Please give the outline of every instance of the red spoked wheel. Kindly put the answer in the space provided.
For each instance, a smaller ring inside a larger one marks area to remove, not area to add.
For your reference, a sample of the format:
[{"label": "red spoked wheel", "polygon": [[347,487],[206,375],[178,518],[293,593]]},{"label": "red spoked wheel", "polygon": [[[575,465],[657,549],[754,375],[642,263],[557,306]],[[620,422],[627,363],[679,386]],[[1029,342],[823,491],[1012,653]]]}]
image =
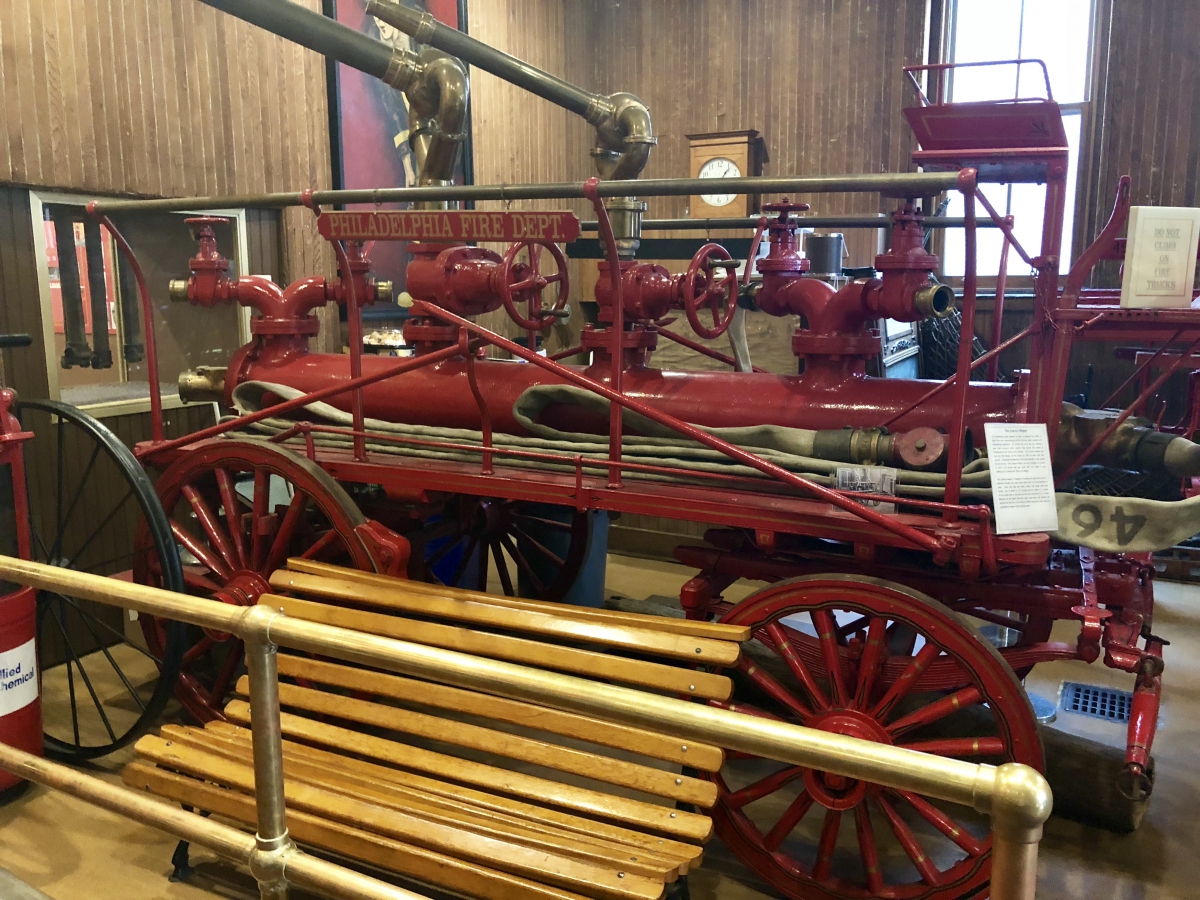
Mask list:
[{"label": "red spoked wheel", "polygon": [[[697,334],[707,339],[715,339],[725,333],[731,323],[737,307],[737,281],[729,252],[719,244],[709,243],[701,247],[692,259],[682,284],[682,303],[688,322]],[[705,309],[711,314],[712,326],[706,325],[701,321],[700,312]],[[715,269],[727,268],[726,276],[722,279],[715,278]]]},{"label": "red spoked wheel", "polygon": [[[535,331],[545,329],[563,317],[569,296],[569,280],[566,257],[554,242],[539,240],[523,240],[512,244],[504,255],[500,273],[499,291],[506,310],[512,319],[524,329]],[[548,249],[557,267],[556,272],[544,276],[541,271],[543,248]],[[547,306],[543,304],[543,291],[552,284],[558,284],[557,294],[553,303]],[[522,301],[526,304],[528,314],[522,314],[516,305]],[[526,250],[527,261],[518,261],[518,256]]]},{"label": "red spoked wheel", "polygon": [[408,575],[415,580],[486,591],[493,571],[504,594],[548,601],[561,601],[578,579],[588,554],[591,526],[587,512],[515,500],[453,495],[434,513],[405,535],[412,545]]},{"label": "red spoked wheel", "polygon": [[[156,487],[184,563],[184,579],[188,592],[243,605],[255,603],[260,595],[269,591],[269,576],[296,555],[374,572],[372,557],[354,530],[367,521],[345,490],[315,463],[272,444],[217,438],[188,451],[162,474]],[[228,634],[190,627],[175,697],[199,723],[222,718],[224,705],[244,666],[242,641]],[[163,647],[166,621],[150,616],[139,617],[149,650],[157,656]],[[161,577],[155,556],[133,570],[136,582],[158,586]]]},{"label": "red spoked wheel", "polygon": [[[977,762],[1020,762],[1042,769],[1043,755],[1035,717],[1020,682],[987,640],[945,608],[917,592],[883,580],[844,575],[818,575],[782,581],[736,605],[721,621],[752,626],[754,636],[735,672],[739,710],[869,740]],[[991,843],[986,819],[967,810],[900,790],[732,753],[728,764],[714,778],[721,792],[713,814],[717,832],[743,862],[787,896],[799,900],[887,898],[891,900],[946,900],[984,896],[989,887]]]}]

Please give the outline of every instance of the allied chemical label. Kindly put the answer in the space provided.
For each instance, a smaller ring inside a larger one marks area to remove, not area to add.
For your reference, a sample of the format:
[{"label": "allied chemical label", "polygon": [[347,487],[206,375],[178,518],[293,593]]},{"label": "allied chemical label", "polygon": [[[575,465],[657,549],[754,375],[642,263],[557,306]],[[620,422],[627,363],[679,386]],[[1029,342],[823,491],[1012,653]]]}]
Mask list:
[{"label": "allied chemical label", "polygon": [[1122,283],[1121,306],[1129,308],[1184,308],[1191,306],[1200,230],[1200,209],[1169,207],[1132,207],[1129,216]]},{"label": "allied chemical label", "polygon": [[571,212],[514,212],[457,210],[443,211],[398,210],[369,212],[341,211],[323,213],[318,219],[319,233],[328,240],[407,240],[449,243],[534,240],[562,243],[574,241],[580,234],[580,222]]},{"label": "allied chemical label", "polygon": [[1055,532],[1058,528],[1058,517],[1053,473],[1045,424],[984,423],[997,534],[1040,532]]},{"label": "allied chemical label", "polygon": [[31,639],[22,645],[0,653],[0,717],[4,716],[23,708],[34,702],[38,698],[39,684],[35,640]]}]

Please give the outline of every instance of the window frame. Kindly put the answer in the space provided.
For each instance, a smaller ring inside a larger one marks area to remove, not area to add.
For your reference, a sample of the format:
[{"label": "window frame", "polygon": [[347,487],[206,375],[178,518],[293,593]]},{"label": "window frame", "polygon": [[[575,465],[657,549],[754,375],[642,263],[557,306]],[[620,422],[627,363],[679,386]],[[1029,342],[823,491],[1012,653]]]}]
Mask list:
[{"label": "window frame", "polygon": [[[1105,0],[1090,0],[1087,49],[1084,78],[1084,100],[1066,102],[1056,100],[1063,115],[1078,114],[1080,118],[1080,136],[1077,150],[1075,192],[1067,201],[1074,206],[1070,233],[1064,233],[1064,238],[1070,240],[1071,247],[1069,264],[1073,262],[1083,250],[1081,213],[1087,208],[1092,173],[1094,168],[1091,150],[1095,103],[1094,91],[1101,7]],[[954,62],[959,4],[961,0],[944,0],[940,59],[929,62]],[[939,258],[939,276],[948,284],[961,287],[963,275],[945,276],[945,249],[944,233],[940,229],[933,242]],[[1006,278],[1006,293],[1033,293],[1037,276],[1010,274]],[[979,271],[978,276],[979,288],[995,291],[998,273]],[[950,69],[945,94],[952,99],[954,72]],[[993,0],[1020,5],[1022,17],[1026,3],[1040,0]],[[1059,286],[1064,283],[1069,270],[1059,272]],[[1040,246],[1024,248],[1033,256],[1040,250]],[[1010,194],[1003,212],[1007,213],[1011,199]],[[1023,56],[1019,49],[1018,59],[1035,58]]]}]

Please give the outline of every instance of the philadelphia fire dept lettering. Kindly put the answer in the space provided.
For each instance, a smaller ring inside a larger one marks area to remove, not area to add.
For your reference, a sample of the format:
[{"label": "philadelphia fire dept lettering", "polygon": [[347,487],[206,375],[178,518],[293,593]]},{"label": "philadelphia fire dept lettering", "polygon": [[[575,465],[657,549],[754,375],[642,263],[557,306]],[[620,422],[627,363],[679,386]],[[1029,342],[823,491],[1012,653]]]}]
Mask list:
[{"label": "philadelphia fire dept lettering", "polygon": [[579,233],[579,221],[572,213],[564,212],[411,211],[351,212],[330,212],[321,215],[318,221],[319,231],[326,239],[343,240],[402,240],[462,242],[537,240],[559,243],[576,240]]}]

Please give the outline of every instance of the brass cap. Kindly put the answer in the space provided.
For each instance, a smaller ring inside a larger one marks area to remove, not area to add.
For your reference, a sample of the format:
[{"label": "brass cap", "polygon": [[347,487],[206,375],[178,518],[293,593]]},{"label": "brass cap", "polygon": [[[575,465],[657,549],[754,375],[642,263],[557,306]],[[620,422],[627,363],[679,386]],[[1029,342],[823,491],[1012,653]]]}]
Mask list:
[{"label": "brass cap", "polygon": [[393,281],[388,280],[376,280],[374,283],[375,297],[375,303],[389,304],[393,303],[394,291]]},{"label": "brass cap", "polygon": [[168,285],[168,292],[170,300],[177,302],[186,302],[188,299],[188,279],[171,279]]},{"label": "brass cap", "polygon": [[944,284],[929,284],[918,290],[914,296],[914,307],[923,316],[927,318],[946,318],[954,313],[956,302],[956,296],[952,288]]}]

